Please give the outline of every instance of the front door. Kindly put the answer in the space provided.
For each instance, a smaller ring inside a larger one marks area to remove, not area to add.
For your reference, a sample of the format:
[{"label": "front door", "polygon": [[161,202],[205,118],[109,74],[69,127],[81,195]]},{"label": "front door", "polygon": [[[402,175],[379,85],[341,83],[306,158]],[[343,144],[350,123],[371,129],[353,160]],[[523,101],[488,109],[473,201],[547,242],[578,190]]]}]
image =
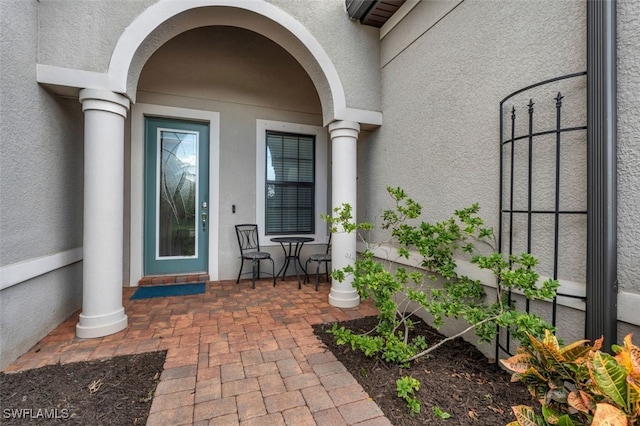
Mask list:
[{"label": "front door", "polygon": [[144,275],[207,272],[208,258],[208,231],[209,133],[208,124],[172,119],[148,117],[145,120],[145,158],[144,257]]}]

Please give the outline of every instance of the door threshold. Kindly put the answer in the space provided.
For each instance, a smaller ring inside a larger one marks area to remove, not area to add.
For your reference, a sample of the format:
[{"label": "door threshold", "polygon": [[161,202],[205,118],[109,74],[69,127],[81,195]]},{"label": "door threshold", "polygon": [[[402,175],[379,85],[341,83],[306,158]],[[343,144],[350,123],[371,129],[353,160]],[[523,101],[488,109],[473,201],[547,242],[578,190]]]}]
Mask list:
[{"label": "door threshold", "polygon": [[158,275],[146,276],[139,280],[138,284],[139,286],[164,285],[187,284],[204,282],[208,282],[210,278],[209,274],[203,273],[187,274],[163,275]]}]

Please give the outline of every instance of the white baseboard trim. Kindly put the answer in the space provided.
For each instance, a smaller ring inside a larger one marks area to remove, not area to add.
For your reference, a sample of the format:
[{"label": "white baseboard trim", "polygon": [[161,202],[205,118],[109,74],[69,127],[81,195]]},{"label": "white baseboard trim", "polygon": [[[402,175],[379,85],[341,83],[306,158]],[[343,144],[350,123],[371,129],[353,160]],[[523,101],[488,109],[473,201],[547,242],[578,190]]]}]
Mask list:
[{"label": "white baseboard trim", "polygon": [[626,291],[620,291],[618,294],[618,320],[628,323],[640,326],[640,294]]},{"label": "white baseboard trim", "polygon": [[80,261],[83,259],[83,252],[81,247],[69,250],[20,262],[6,266],[0,267],[0,291],[12,286]]}]

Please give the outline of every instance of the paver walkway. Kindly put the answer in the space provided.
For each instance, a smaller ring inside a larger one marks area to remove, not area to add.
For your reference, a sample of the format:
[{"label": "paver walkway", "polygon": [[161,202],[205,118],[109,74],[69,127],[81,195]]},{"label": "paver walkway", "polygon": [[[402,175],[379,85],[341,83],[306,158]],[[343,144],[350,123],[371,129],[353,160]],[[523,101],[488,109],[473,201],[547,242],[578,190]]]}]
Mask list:
[{"label": "paver walkway", "polygon": [[44,365],[97,359],[167,349],[164,369],[154,396],[147,425],[181,425],[185,424],[210,425],[390,425],[389,421],[347,370],[321,343],[313,333],[311,325],[326,322],[353,319],[378,313],[368,301],[355,308],[343,309],[330,306],[327,301],[329,287],[325,282],[316,293],[310,284],[298,290],[296,281],[290,279],[273,287],[269,279],[257,283],[254,291],[248,281],[208,282],[206,294],[136,300],[128,300],[135,289],[125,287],[123,304],[129,319],[128,328],[116,334],[96,339],[80,339],[74,336],[79,312],[62,324],[4,371],[13,371],[39,367]]}]

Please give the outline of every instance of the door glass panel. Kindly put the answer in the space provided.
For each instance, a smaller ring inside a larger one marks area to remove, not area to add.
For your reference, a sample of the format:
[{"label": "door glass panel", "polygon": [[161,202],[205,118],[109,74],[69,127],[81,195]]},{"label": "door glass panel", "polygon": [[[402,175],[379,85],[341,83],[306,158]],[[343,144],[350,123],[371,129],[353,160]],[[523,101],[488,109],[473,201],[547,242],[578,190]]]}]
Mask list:
[{"label": "door glass panel", "polygon": [[158,129],[159,153],[158,200],[157,217],[157,258],[168,257],[197,257],[197,225],[196,217],[198,202],[197,160],[198,150],[198,134],[195,133]]}]

